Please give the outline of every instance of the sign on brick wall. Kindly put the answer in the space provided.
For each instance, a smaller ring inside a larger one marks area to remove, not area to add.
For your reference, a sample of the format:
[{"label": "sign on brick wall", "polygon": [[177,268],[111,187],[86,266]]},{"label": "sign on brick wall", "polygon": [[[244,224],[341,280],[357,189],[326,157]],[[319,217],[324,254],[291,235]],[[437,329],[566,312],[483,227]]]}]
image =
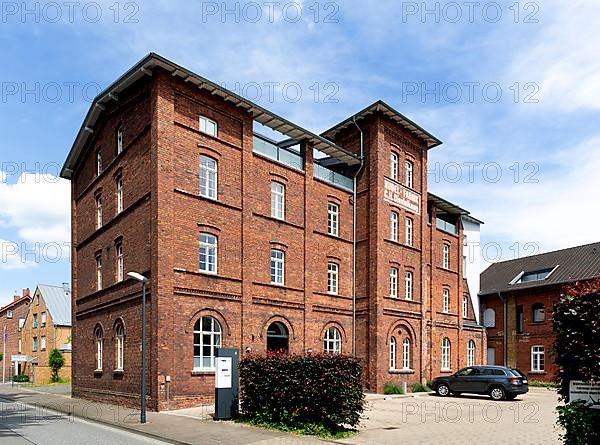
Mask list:
[{"label": "sign on brick wall", "polygon": [[384,178],[384,197],[385,201],[399,206],[409,211],[420,215],[421,211],[421,196],[417,193],[408,188],[386,178]]},{"label": "sign on brick wall", "polygon": [[581,381],[570,381],[569,392],[569,401],[571,402],[575,401],[582,400],[590,404],[593,408],[600,409],[600,383],[589,383]]}]

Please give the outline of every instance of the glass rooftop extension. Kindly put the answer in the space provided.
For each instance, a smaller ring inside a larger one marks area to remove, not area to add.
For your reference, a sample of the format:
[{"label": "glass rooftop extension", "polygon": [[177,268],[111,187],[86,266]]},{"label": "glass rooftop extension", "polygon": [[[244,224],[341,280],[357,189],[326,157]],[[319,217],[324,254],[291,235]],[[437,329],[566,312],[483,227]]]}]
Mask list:
[{"label": "glass rooftop extension", "polygon": [[351,191],[353,190],[353,179],[345,176],[339,173],[333,171],[315,162],[314,167],[314,177],[325,181]]}]

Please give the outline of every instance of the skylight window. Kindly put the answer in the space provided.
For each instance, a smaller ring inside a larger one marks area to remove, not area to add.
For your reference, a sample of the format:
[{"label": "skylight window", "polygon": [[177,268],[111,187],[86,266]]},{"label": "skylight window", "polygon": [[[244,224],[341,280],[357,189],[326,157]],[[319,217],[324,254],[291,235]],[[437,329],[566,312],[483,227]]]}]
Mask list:
[{"label": "skylight window", "polygon": [[530,271],[523,271],[512,280],[510,284],[519,284],[532,282],[543,281],[547,279],[554,271],[558,266],[538,270]]}]

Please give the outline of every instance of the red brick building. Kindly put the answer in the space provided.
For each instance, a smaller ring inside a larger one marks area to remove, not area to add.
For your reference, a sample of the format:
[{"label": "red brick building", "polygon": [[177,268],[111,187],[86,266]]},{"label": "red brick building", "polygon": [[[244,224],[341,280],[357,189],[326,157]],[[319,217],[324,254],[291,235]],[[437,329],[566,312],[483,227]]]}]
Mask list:
[{"label": "red brick building", "polygon": [[552,312],[554,304],[558,301],[566,284],[594,279],[600,276],[600,243],[585,245],[493,264],[481,274],[481,284],[480,297],[484,325],[488,331],[487,364],[508,365],[516,367],[528,374],[532,380],[553,381],[557,370],[552,352],[554,340],[552,321]]},{"label": "red brick building", "polygon": [[[149,406],[155,410],[187,406],[210,399],[214,392],[214,347],[238,347],[244,354],[284,349],[292,353],[323,352],[355,353],[365,360],[367,389],[381,392],[385,382],[413,384],[485,359],[485,332],[476,322],[464,276],[462,219],[469,212],[427,192],[427,151],[442,142],[384,103],[377,102],[319,136],[155,54],[148,55],[94,100],[63,168],[62,176],[72,180],[73,396],[132,405],[138,404],[140,352],[140,284],[126,277],[133,270],[149,277],[148,316],[149,359],[148,380]],[[261,124],[264,131],[284,135],[276,140],[256,133]]]},{"label": "red brick building", "polygon": [[[23,323],[26,317],[31,300],[29,289],[23,289],[22,295],[15,295],[12,302],[0,308],[0,353],[4,353],[4,357],[1,363],[3,367],[1,371],[5,381],[10,381],[11,375],[15,375],[21,373],[21,364],[11,365],[11,356],[21,354],[20,331]],[[16,366],[11,372],[10,366]]]}]

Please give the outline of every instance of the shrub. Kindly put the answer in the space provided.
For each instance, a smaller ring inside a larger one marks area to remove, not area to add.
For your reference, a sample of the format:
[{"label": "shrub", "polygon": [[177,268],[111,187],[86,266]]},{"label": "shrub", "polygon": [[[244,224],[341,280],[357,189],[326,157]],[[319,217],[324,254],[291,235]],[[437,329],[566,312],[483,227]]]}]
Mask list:
[{"label": "shrub", "polygon": [[428,392],[430,391],[429,387],[424,386],[424,385],[419,382],[418,382],[412,385],[412,391],[413,393],[420,392]]},{"label": "shrub", "polygon": [[384,394],[388,395],[399,394],[404,394],[404,391],[402,387],[394,383],[389,382],[384,384]]},{"label": "shrub", "polygon": [[432,389],[432,391],[434,387],[433,383],[433,380],[427,380],[426,385],[426,387]]},{"label": "shrub", "polygon": [[14,376],[13,377],[13,381],[16,382],[29,382],[29,376],[24,374],[19,374]]},{"label": "shrub", "polygon": [[62,353],[57,349],[53,348],[49,354],[48,363],[52,371],[51,382],[54,383],[59,381],[59,372],[63,365],[64,365],[65,359]]},{"label": "shrub", "polygon": [[561,406],[557,407],[558,415],[558,419],[557,423],[564,428],[565,432],[560,435],[561,440],[568,445],[586,445],[596,443],[600,443],[600,429],[596,426],[600,425],[600,411],[587,407],[583,401],[577,401],[565,406]]},{"label": "shrub", "polygon": [[311,434],[324,435],[317,431],[311,433],[314,429],[309,425],[322,425],[333,431],[345,425],[353,427],[358,425],[364,406],[364,395],[362,389],[362,365],[357,358],[332,354],[322,355],[270,355],[266,357],[248,356],[239,363],[241,410],[245,420],[255,423],[267,424],[282,429],[283,424],[293,430]]}]

